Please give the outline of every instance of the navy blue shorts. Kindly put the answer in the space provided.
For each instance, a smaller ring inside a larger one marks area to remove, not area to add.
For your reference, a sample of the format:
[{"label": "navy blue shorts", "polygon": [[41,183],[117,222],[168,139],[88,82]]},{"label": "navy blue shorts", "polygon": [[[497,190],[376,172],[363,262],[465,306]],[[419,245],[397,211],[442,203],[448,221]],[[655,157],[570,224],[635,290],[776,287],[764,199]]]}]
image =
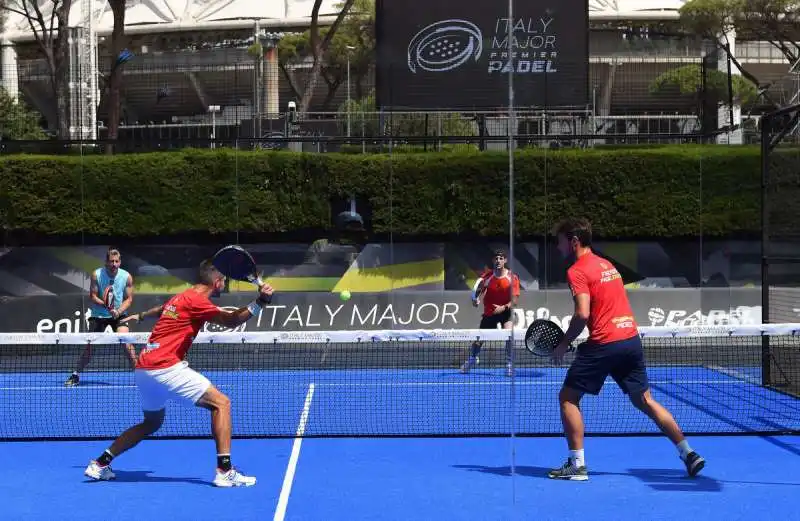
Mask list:
[{"label": "navy blue shorts", "polygon": [[585,342],[579,346],[576,357],[568,371],[564,382],[565,386],[589,394],[598,395],[606,379],[610,375],[625,394],[641,394],[649,388],[642,344],[640,338],[637,334],[634,338],[603,344],[592,344]]}]

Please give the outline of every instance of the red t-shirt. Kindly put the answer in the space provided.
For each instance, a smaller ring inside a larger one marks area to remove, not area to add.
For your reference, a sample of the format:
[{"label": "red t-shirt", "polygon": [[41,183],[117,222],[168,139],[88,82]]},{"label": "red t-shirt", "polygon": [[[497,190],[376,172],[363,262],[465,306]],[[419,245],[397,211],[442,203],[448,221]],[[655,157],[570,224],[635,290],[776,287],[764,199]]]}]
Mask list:
[{"label": "red t-shirt", "polygon": [[592,342],[602,344],[628,339],[638,335],[638,327],[628,300],[621,276],[616,268],[607,260],[591,252],[579,258],[567,271],[567,280],[573,295],[586,294],[590,295],[590,315],[587,325],[590,335],[588,339]]},{"label": "red t-shirt", "polygon": [[206,322],[212,319],[220,313],[220,309],[216,306],[205,296],[192,289],[188,289],[172,297],[164,304],[162,312],[149,337],[147,345],[139,356],[136,368],[145,370],[160,369],[170,367],[184,360],[190,348],[195,337]]},{"label": "red t-shirt", "polygon": [[518,297],[520,294],[520,285],[519,278],[509,270],[504,276],[499,277],[495,276],[493,271],[489,271],[482,275],[483,283],[483,290],[484,294],[483,299],[484,307],[483,316],[490,316],[494,314],[494,305],[505,305],[509,303],[511,299],[511,291],[513,286],[513,295]]}]

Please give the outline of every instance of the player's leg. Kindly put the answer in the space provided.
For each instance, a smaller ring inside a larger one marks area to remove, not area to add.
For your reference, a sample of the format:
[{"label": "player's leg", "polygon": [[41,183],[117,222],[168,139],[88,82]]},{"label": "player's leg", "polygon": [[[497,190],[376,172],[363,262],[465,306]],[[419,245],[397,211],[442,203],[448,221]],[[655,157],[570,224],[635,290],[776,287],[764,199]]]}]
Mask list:
[{"label": "player's leg", "polygon": [[[78,361],[76,368],[64,383],[67,386],[75,386],[79,384],[80,379],[79,375],[88,365],[92,357],[92,348],[90,344],[87,344],[84,349]],[[94,333],[104,331],[107,325],[106,321],[92,316],[89,320],[89,331]]]},{"label": "player's leg", "polygon": [[89,477],[100,480],[114,479],[114,475],[110,467],[111,460],[135,446],[141,441],[158,430],[163,423],[165,415],[165,406],[169,396],[169,388],[166,382],[170,380],[175,371],[154,371],[136,370],[134,378],[139,394],[144,417],[143,421],[129,428],[115,440],[109,448],[95,460],[91,461],[84,473]]},{"label": "player's leg", "polygon": [[[137,356],[135,346],[132,344],[126,344],[125,350],[127,357],[132,369],[136,367],[137,360]],[[122,333],[128,333],[130,328],[126,325],[116,325],[115,332]]]},{"label": "player's leg", "polygon": [[585,461],[584,450],[584,424],[580,407],[580,401],[584,392],[565,386],[559,391],[559,406],[562,423],[569,450],[569,454],[565,462],[561,467],[550,470],[547,476],[553,479],[561,479],[581,481],[588,480],[588,472]]},{"label": "player's leg", "polygon": [[585,393],[597,395],[601,390],[608,372],[606,359],[601,346],[582,344],[578,349],[578,354],[568,370],[563,386],[559,393],[559,405],[561,418],[568,444],[569,454],[567,460],[561,467],[551,470],[548,474],[549,478],[583,481],[588,480],[588,472],[584,450],[584,423],[580,406],[580,400]]},{"label": "player's leg", "polygon": [[116,478],[110,466],[113,459],[139,444],[144,439],[158,431],[163,423],[165,415],[165,409],[154,411],[143,411],[144,415],[143,421],[131,427],[125,431],[97,458],[90,462],[84,473],[88,477],[98,480],[108,480]]},{"label": "player's leg", "polygon": [[243,475],[234,468],[231,461],[231,438],[232,434],[231,405],[230,399],[211,384],[196,403],[197,406],[205,408],[211,412],[212,434],[216,443],[217,455],[217,470],[213,485],[222,487],[249,486],[256,484],[256,477]]},{"label": "player's leg", "polygon": [[474,367],[479,364],[479,356],[482,346],[482,342],[476,340],[471,344],[470,349],[470,353],[466,361],[462,365],[460,369],[461,373],[467,373]]},{"label": "player's leg", "polygon": [[98,480],[109,480],[115,477],[111,469],[110,464],[113,459],[135,446],[142,440],[156,432],[163,423],[165,415],[165,405],[168,398],[168,389],[153,372],[143,371],[135,371],[135,381],[139,392],[144,418],[142,422],[131,427],[124,432],[96,459],[90,462],[84,473],[88,477]]},{"label": "player's leg", "polygon": [[[466,362],[461,367],[461,372],[466,373],[479,364],[480,360],[479,356],[482,348],[483,343],[477,340],[472,343],[470,350],[470,354]],[[493,316],[483,316],[478,329],[496,329],[498,324],[497,318]]]},{"label": "player's leg", "polygon": [[112,457],[116,457],[136,446],[136,445],[149,436],[157,432],[163,424],[165,416],[165,409],[153,411],[143,411],[144,417],[142,422],[128,429],[113,442],[109,450],[110,450]]},{"label": "player's leg", "polygon": [[[510,339],[507,340],[505,345],[506,359],[506,376],[511,377],[513,374],[514,344]],[[513,322],[510,309],[500,315],[500,320],[502,324],[502,328],[505,330],[511,330],[513,327]]]},{"label": "player's leg", "polygon": [[672,415],[667,409],[654,399],[649,390],[642,392],[630,392],[630,399],[635,406],[653,420],[659,428],[674,444],[690,476],[695,476],[705,467],[705,461],[697,452],[692,449],[682,431]]},{"label": "player's leg", "polygon": [[672,442],[676,447],[681,458],[685,464],[688,472],[692,477],[701,471],[706,461],[691,448],[682,431],[670,411],[663,406],[651,396],[641,340],[638,336],[618,344],[619,364],[611,371],[611,375],[624,393],[628,395],[634,406],[647,415]]}]

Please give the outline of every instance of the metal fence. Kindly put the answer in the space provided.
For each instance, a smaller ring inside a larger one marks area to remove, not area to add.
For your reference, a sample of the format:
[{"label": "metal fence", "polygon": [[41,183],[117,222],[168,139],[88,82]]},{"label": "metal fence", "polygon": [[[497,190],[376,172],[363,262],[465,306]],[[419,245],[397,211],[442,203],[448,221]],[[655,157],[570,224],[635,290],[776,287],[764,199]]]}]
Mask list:
[{"label": "metal fence", "polygon": [[[298,101],[297,85],[304,83],[308,70],[304,64],[288,64],[278,72],[279,78],[268,81],[246,49],[224,49],[217,51],[168,52],[137,58],[137,63],[125,65],[121,98],[121,125],[125,135],[135,138],[154,132],[159,136],[169,135],[179,139],[212,135],[215,130],[227,137],[267,138],[279,133],[286,135],[286,124],[272,108],[268,113],[263,107],[279,107],[279,112],[286,112],[290,101]],[[694,117],[716,122],[715,110],[725,111],[725,99],[710,89],[705,79],[717,68],[716,62],[696,56],[603,55],[590,57],[589,70],[590,103],[581,109],[598,123],[602,134],[610,124],[621,134],[646,122],[644,130],[669,124],[671,132],[681,132],[682,119]],[[369,137],[381,117],[371,95],[374,88],[374,74],[371,67],[365,74],[349,75],[347,81],[319,82],[303,121],[307,127],[310,121],[325,120],[324,126],[335,126],[337,136],[347,136],[347,121],[332,121],[346,118],[350,106],[350,135]],[[52,129],[56,110],[46,68],[40,60],[21,60],[16,71],[3,71],[3,77],[18,75],[19,95],[26,105],[40,113],[44,124]],[[102,95],[97,109],[98,137],[103,138],[109,110]],[[539,125],[563,125],[574,115],[563,115],[545,107],[547,114]],[[412,116],[416,127],[421,118],[436,127],[443,115],[424,114]],[[683,76],[688,68],[697,73],[696,88],[688,88]],[[741,108],[743,114],[758,114],[764,111],[756,102]],[[408,123],[409,117],[395,113],[394,117]],[[268,93],[267,83],[278,88]],[[623,121],[622,116],[637,116]],[[329,128],[324,135],[333,135]]]},{"label": "metal fence", "polygon": [[[482,151],[508,150],[508,113],[473,113],[405,112],[399,113],[355,112],[348,115],[339,113],[313,113],[298,119],[289,114],[281,114],[278,119],[262,121],[262,136],[253,135],[251,121],[237,125],[212,122],[127,125],[121,127],[118,140],[113,143],[115,153],[198,148],[231,147],[254,150],[289,150],[322,153],[335,152],[364,153],[409,150],[432,152],[446,152],[461,148],[469,148]],[[695,115],[596,116],[588,112],[562,113],[522,112],[516,114],[517,128],[514,141],[517,148],[589,148],[605,145],[715,143],[724,142],[725,132],[703,133],[701,119]],[[27,153],[61,154],[102,149],[111,144],[101,133],[101,139],[93,142],[50,140],[0,140],[0,154]],[[744,144],[756,144],[759,139],[759,116],[743,117],[741,129]]]},{"label": "metal fence", "polygon": [[[503,116],[490,113],[381,113],[374,103],[375,75],[372,62],[326,65],[326,77],[318,83],[303,119],[293,122],[287,117],[288,103],[298,101],[311,68],[306,56],[266,67],[264,58],[251,51],[252,31],[243,30],[235,35],[195,35],[182,42],[164,43],[162,35],[139,35],[131,48],[136,50],[135,57],[124,64],[121,98],[121,124],[118,142],[122,149],[148,147],[148,142],[173,140],[178,148],[191,140],[260,140],[262,149],[287,147],[289,140],[313,143],[304,149],[323,150],[331,148],[314,142],[314,138],[348,138],[367,149],[368,140],[378,136],[442,137],[447,136],[492,138],[506,132]],[[537,113],[520,111],[521,135],[555,134],[605,136],[594,144],[620,139],[639,142],[639,138],[611,138],[607,135],[711,133],[727,124],[728,96],[714,88],[714,81],[727,74],[725,61],[702,39],[679,34],[659,34],[618,27],[593,27],[590,31],[588,68],[590,100],[586,107],[568,113],[546,109]],[[0,68],[3,84],[41,115],[41,124],[53,132],[56,110],[48,69],[34,43],[25,48],[17,45],[18,61]],[[771,54],[765,55],[758,42],[738,42],[737,51],[750,69],[769,86],[771,98],[779,100],[800,93],[800,79],[787,74],[788,66]],[[104,89],[112,61],[101,42],[99,65],[99,100],[96,108],[97,138],[107,137],[108,111]],[[757,116],[769,109],[760,98],[734,108],[742,114],[744,142],[757,142]],[[70,77],[85,78],[90,72],[75,69]],[[10,138],[4,128],[3,139]]]}]

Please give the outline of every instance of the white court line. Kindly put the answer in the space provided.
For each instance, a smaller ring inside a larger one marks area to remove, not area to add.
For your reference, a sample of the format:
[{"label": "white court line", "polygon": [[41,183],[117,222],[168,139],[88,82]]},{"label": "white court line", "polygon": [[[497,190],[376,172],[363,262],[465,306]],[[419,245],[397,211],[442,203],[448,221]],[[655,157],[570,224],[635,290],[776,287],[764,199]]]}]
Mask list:
[{"label": "white court line", "polygon": [[[509,381],[468,381],[464,382],[346,382],[316,383],[310,385],[318,387],[407,387],[450,386],[485,386],[502,385],[509,386],[513,384]],[[0,387],[0,391],[10,391],[21,390],[34,391],[38,390],[47,391],[59,390],[73,392],[84,390],[93,390],[97,391],[106,390],[135,388],[135,385],[110,385],[106,386],[78,386],[74,387],[58,386],[22,386]],[[745,385],[760,384],[755,378],[751,381],[726,379],[722,380],[713,380],[699,379],[697,380],[650,380],[650,384],[658,385],[679,384],[737,385]],[[513,385],[520,386],[559,386],[563,384],[563,380],[542,381],[517,381]],[[218,385],[218,389],[233,389],[234,385]],[[605,381],[612,382],[612,378]]]},{"label": "white court line", "polygon": [[[317,387],[407,387],[430,386],[455,386],[512,385],[511,381],[497,381],[493,382],[377,382],[371,383],[367,382],[345,383],[340,382],[328,383],[316,383]],[[728,379],[723,380],[649,380],[649,384],[707,384],[711,385],[728,384],[736,385],[749,384],[748,382]],[[518,380],[513,384],[516,386],[559,386],[563,385],[563,380],[541,381],[525,381],[521,382]],[[613,379],[609,378],[605,382],[613,382]]]},{"label": "white court line", "polygon": [[308,389],[293,445],[282,487],[273,521],[283,521],[286,511],[298,460],[303,436],[307,423],[312,399],[314,394],[315,384],[311,383]]},{"label": "white court line", "polygon": [[754,377],[742,372],[720,366],[713,365],[709,365],[708,368],[715,371],[728,375],[734,378],[759,384],[761,383],[761,378]]},{"label": "white court line", "polygon": [[118,385],[96,386],[79,386],[71,387],[62,385],[60,386],[20,386],[0,387],[0,391],[23,390],[44,390],[48,391],[59,390],[73,392],[81,390],[92,390],[115,389],[131,389],[137,387],[134,385]]}]

